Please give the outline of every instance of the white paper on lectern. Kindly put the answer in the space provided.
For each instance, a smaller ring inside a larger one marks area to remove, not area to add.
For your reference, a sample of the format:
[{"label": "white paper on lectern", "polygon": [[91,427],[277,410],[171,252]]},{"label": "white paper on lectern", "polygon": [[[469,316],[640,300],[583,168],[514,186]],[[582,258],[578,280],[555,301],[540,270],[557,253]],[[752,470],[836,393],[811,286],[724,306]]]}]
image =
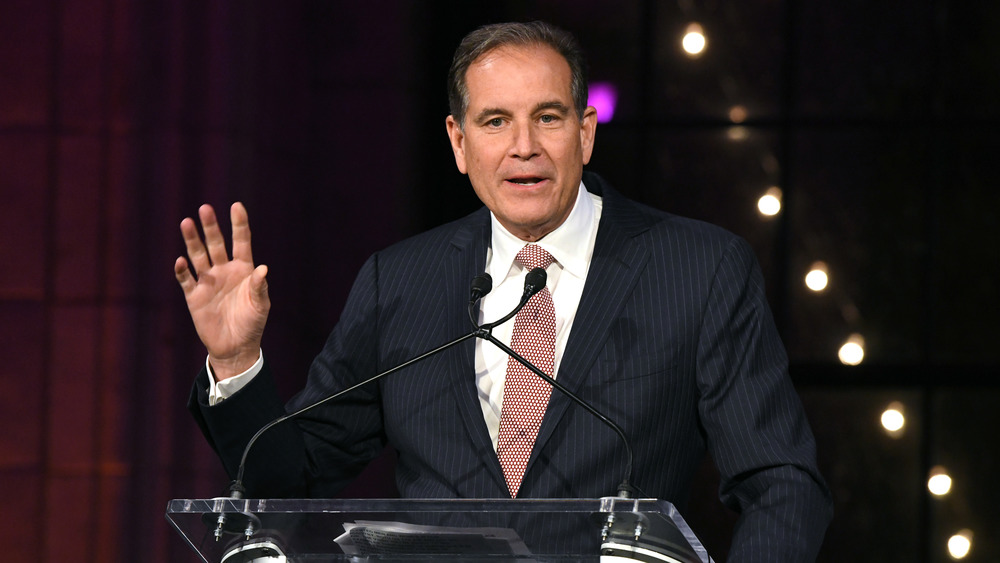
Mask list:
[{"label": "white paper on lectern", "polygon": [[399,554],[450,554],[479,555],[502,554],[516,556],[528,556],[532,555],[523,541],[512,528],[445,527],[417,525],[399,522],[359,521],[342,524],[346,532],[334,540],[346,554],[355,555]]}]

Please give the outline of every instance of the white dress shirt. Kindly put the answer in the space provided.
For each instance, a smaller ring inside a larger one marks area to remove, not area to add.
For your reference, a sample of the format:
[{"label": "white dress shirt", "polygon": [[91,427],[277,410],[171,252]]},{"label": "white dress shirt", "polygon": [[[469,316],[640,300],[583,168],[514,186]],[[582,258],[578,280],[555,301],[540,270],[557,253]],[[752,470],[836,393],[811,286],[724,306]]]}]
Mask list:
[{"label": "white dress shirt", "polygon": [[[547,268],[547,286],[552,296],[556,317],[556,342],[554,374],[557,378],[561,359],[581,298],[593,251],[602,210],[602,198],[588,192],[581,182],[573,210],[561,225],[536,243],[552,255],[555,261]],[[512,310],[522,295],[526,271],[513,260],[526,243],[508,232],[491,212],[491,245],[488,250],[485,270],[493,280],[493,290],[480,301],[480,323],[495,321]],[[508,355],[491,343],[477,339],[475,356],[476,382],[482,410],[495,450],[498,436]],[[209,377],[209,404],[214,405],[238,392],[263,368],[263,353],[247,372],[217,383],[213,377]],[[509,347],[514,323],[512,319],[493,329],[492,335]],[[214,374],[206,358],[207,373]]]},{"label": "white dress shirt", "polygon": [[[602,209],[602,198],[588,192],[581,183],[573,210],[560,226],[535,243],[551,254],[554,260],[546,270],[547,276],[546,286],[552,295],[556,318],[555,364],[553,377],[557,377],[561,360],[580,301],[593,251]],[[491,212],[492,238],[487,254],[485,271],[493,278],[494,289],[481,300],[479,323],[495,321],[510,312],[517,304],[523,292],[526,269],[515,262],[516,255],[527,243],[508,232]],[[508,358],[507,354],[491,343],[477,338],[476,347],[476,381],[481,406],[494,448],[497,444]],[[493,329],[492,334],[505,345],[510,346],[514,319]]]}]

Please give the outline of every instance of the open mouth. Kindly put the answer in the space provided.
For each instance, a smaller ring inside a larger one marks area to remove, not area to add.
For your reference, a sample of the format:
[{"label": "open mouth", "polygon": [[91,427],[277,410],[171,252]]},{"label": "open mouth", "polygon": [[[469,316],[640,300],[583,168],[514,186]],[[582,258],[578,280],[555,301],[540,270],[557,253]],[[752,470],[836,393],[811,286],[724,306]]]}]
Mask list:
[{"label": "open mouth", "polygon": [[524,186],[532,186],[542,182],[545,178],[535,177],[526,177],[522,178],[511,178],[506,181],[517,185]]}]

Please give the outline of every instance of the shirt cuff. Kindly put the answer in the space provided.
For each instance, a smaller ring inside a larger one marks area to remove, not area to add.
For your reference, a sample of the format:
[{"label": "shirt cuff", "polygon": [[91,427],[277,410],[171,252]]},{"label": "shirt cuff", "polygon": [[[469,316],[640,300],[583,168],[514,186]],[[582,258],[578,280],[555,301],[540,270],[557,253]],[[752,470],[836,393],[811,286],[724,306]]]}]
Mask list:
[{"label": "shirt cuff", "polygon": [[257,360],[247,371],[217,383],[208,358],[206,358],[206,369],[209,376],[208,401],[209,405],[213,406],[232,396],[249,383],[261,370],[263,366],[263,356],[262,349]]}]

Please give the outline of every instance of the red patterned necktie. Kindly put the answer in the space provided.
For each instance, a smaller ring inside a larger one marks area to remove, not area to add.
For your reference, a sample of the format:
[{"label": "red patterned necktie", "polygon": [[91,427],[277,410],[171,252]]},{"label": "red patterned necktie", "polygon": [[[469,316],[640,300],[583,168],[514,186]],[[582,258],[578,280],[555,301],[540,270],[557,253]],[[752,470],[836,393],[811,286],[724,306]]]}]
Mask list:
[{"label": "red patterned necktie", "polygon": [[[516,498],[551,392],[550,385],[511,357],[508,361],[499,431],[497,450],[506,481],[512,498]],[[554,308],[551,294],[546,287],[531,298],[515,319],[511,344],[512,349],[551,377],[554,371],[556,326]],[[539,246],[528,244],[518,253],[515,260],[529,271],[537,267],[545,268],[553,262],[553,257]]]}]

